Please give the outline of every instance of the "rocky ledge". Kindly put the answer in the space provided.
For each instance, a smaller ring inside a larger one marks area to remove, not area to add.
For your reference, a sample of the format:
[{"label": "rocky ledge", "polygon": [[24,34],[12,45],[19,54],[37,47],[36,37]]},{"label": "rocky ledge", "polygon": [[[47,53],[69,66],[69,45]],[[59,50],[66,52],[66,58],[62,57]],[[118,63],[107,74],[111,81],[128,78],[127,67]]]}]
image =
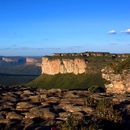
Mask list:
[{"label": "rocky ledge", "polygon": [[107,67],[103,69],[102,70],[102,77],[108,81],[109,82],[105,85],[106,89],[106,92],[109,93],[116,93],[121,94],[126,93],[130,93],[130,72],[129,70],[125,70],[121,73],[115,73],[115,72],[111,67]]},{"label": "rocky ledge", "polygon": [[52,89],[48,90],[39,88],[39,89],[30,88],[22,87],[2,87],[1,85],[0,89],[1,93],[0,94],[0,129],[3,130],[60,130],[66,130],[71,129],[78,130],[82,130],[86,129],[91,130],[96,127],[97,128],[101,127],[101,124],[103,124],[103,129],[108,129],[106,128],[112,129],[116,127],[120,130],[119,127],[123,130],[125,128],[129,128],[130,118],[130,94],[124,95],[112,95],[104,93],[99,94],[95,93],[91,93],[87,91],[74,90],[68,91],[70,90]]}]

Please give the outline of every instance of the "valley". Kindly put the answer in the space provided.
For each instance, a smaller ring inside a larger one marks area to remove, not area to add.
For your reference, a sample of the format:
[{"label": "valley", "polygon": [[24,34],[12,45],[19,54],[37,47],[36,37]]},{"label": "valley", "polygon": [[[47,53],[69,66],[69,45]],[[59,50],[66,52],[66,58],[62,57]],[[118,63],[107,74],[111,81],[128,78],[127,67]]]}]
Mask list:
[{"label": "valley", "polygon": [[[27,58],[23,57],[25,58],[17,57],[18,58],[11,57],[7,57],[9,58],[4,58],[4,62],[3,60],[1,60],[0,65],[0,84],[5,85],[18,85],[23,84],[29,82],[33,80],[41,74],[40,62],[38,61],[33,63],[33,61],[25,62],[26,61],[25,59]],[[37,58],[36,59],[37,61]],[[39,58],[38,59],[39,61]]]}]

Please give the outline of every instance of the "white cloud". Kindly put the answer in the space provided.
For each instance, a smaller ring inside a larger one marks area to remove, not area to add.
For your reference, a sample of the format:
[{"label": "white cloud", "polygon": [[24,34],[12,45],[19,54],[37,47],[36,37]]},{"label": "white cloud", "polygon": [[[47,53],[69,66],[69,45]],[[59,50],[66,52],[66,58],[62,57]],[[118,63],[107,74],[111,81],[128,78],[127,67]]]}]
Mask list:
[{"label": "white cloud", "polygon": [[111,30],[107,33],[110,34],[117,34],[116,30]]},{"label": "white cloud", "polygon": [[127,29],[124,31],[121,32],[125,33],[130,34],[130,28],[128,29]]}]

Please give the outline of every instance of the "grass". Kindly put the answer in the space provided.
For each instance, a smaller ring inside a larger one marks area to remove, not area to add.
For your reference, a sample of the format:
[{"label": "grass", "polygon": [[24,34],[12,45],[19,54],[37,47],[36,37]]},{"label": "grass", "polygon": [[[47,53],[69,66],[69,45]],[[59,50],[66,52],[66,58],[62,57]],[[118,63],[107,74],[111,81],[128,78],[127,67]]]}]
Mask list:
[{"label": "grass", "polygon": [[101,59],[112,58],[112,55],[104,56],[82,56],[78,55],[80,56],[76,55],[76,56],[67,55],[65,56],[45,56],[46,58],[54,60],[52,59],[74,59],[78,58],[85,59],[95,59],[93,60],[97,59]]},{"label": "grass", "polygon": [[112,66],[116,74],[117,73],[122,73],[123,70],[128,70],[129,72],[130,68],[130,58],[129,56],[126,60],[122,61],[117,64]]},{"label": "grass", "polygon": [[36,78],[38,77],[36,76],[30,76],[32,75],[28,76],[21,75],[21,76],[16,75],[18,76],[12,75],[13,76],[9,75],[0,75],[0,84],[3,85],[10,85],[8,86],[13,85],[19,85],[24,84],[30,82]]},{"label": "grass", "polygon": [[[121,58],[119,58],[113,59],[111,55],[107,55],[109,56],[97,56],[99,57],[92,56],[88,57],[74,56],[69,56],[57,57],[49,56],[50,59],[58,59],[56,58],[65,59],[70,59],[81,58],[87,60],[90,67],[89,69],[88,67],[88,72],[93,74],[84,75],[86,74],[84,74],[76,76],[77,75],[71,74],[57,75],[53,76],[45,75],[46,74],[39,76],[41,77],[32,76],[35,75],[40,75],[41,71],[41,68],[34,65],[26,65],[8,64],[3,64],[5,65],[0,64],[0,84],[6,85],[10,85],[23,84],[29,82],[31,82],[27,84],[34,87],[53,88],[63,88],[82,89],[87,88],[91,86],[98,86],[103,86],[103,82],[100,74],[100,70],[106,66],[112,64],[120,63],[118,67],[116,65],[116,71],[120,71],[125,68],[130,68],[130,59],[121,63]],[[11,76],[7,74],[19,74],[24,76],[18,76],[13,75]],[[31,75],[29,76],[25,76],[26,75]],[[98,73],[99,74],[94,74],[96,73]],[[35,80],[33,79],[38,78]],[[1,75],[4,74],[6,75]]]},{"label": "grass", "polygon": [[82,59],[86,59],[88,57],[80,56],[72,56],[66,55],[68,56],[44,56],[50,60],[61,59],[59,60],[66,59],[76,59],[77,58]]},{"label": "grass", "polygon": [[122,58],[118,57],[114,59],[110,53],[109,55],[105,56],[88,56],[90,57],[84,56],[72,56],[68,55],[64,56],[44,56],[50,60],[54,60],[58,59],[62,60],[65,59],[69,59],[73,60],[77,58],[86,60],[87,62],[88,60],[88,64],[92,67],[91,68],[95,69],[94,68],[97,70],[98,68],[100,70],[106,66],[114,63],[118,63],[122,60],[120,59]]},{"label": "grass", "polygon": [[35,87],[39,87],[48,89],[50,88],[54,88],[71,89],[84,89],[93,88],[95,89],[99,87],[104,87],[104,82],[101,76],[100,70],[106,66],[107,65],[109,65],[113,63],[118,63],[120,60],[120,58],[113,59],[111,55],[107,55],[109,56],[99,56],[97,57],[93,56],[89,57],[77,56],[63,56],[61,57],[57,56],[53,56],[47,57],[51,60],[58,59],[62,60],[63,59],[71,59],[80,58],[88,60],[89,67],[87,73],[89,74],[82,74],[78,75],[70,74],[61,74],[53,75],[48,75],[44,74],[39,77],[31,82],[27,84],[28,86]]},{"label": "grass", "polygon": [[36,79],[31,82],[25,85],[33,87],[38,87],[48,89],[53,88],[70,89],[87,89],[91,87],[97,85],[95,86],[104,87],[104,82],[100,74],[82,74],[78,75],[70,74],[65,74],[49,75],[44,74],[42,75]]},{"label": "grass", "polygon": [[3,64],[5,65],[0,64],[0,84],[5,85],[17,85],[24,84],[30,82],[39,76],[36,75],[40,75],[41,71],[41,68],[37,66],[33,65],[17,64]]}]

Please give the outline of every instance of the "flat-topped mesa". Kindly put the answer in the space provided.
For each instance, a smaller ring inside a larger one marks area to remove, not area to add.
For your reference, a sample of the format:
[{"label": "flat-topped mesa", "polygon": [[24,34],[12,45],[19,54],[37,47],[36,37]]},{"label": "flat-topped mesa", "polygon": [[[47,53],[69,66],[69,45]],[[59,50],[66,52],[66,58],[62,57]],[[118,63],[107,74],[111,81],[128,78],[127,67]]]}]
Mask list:
[{"label": "flat-topped mesa", "polygon": [[77,75],[77,74],[81,74],[86,73],[87,67],[88,67],[88,63],[85,59],[77,58],[76,57],[72,59],[67,58],[69,59],[59,58],[61,59],[57,58],[52,58],[52,59],[47,57],[43,57],[45,58],[42,58],[42,74],[54,75],[59,74],[73,73]]},{"label": "flat-topped mesa", "polygon": [[129,53],[120,54],[105,52],[83,52],[81,53],[54,53],[53,57],[108,57],[109,56],[113,58],[128,58],[130,55]]},{"label": "flat-topped mesa", "polygon": [[54,56],[60,56],[58,57],[67,56],[88,56],[86,57],[93,56],[107,56],[111,54],[108,52],[83,52],[81,53],[54,53],[53,57]]}]

